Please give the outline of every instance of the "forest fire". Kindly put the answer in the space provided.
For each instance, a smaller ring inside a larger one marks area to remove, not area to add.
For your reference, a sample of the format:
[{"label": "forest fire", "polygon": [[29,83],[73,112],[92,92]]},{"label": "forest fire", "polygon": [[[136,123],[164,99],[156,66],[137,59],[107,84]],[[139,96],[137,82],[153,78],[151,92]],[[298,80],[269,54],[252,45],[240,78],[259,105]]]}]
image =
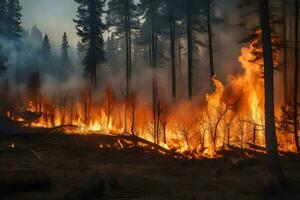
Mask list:
[{"label": "forest fire", "polygon": [[[227,147],[234,146],[241,148],[249,148],[254,146],[265,147],[264,128],[264,97],[262,71],[263,63],[261,55],[262,51],[260,45],[260,31],[256,31],[257,37],[251,44],[249,48],[242,48],[239,60],[243,70],[242,75],[229,75],[226,87],[215,77],[213,81],[215,91],[207,95],[204,100],[197,102],[189,102],[167,103],[159,102],[158,107],[157,120],[153,120],[153,105],[141,102],[137,96],[125,101],[119,101],[109,89],[101,98],[92,98],[89,88],[82,98],[73,98],[64,91],[59,94],[60,99],[51,100],[41,95],[39,91],[35,91],[32,99],[28,101],[27,112],[30,116],[18,115],[8,112],[10,118],[22,122],[25,126],[49,128],[62,127],[67,134],[94,134],[127,135],[137,136],[167,149],[172,149],[178,152],[193,155],[198,158],[203,157],[217,157],[216,152]],[[289,133],[281,133],[278,128],[277,133],[280,151],[296,151],[293,142],[293,136]],[[277,63],[278,57],[275,49],[274,58]]]},{"label": "forest fire", "polygon": [[0,199],[62,199],[66,200],[119,199],[254,199],[300,199],[300,152],[299,21],[299,0],[90,0],[54,1],[50,0],[0,0]]}]

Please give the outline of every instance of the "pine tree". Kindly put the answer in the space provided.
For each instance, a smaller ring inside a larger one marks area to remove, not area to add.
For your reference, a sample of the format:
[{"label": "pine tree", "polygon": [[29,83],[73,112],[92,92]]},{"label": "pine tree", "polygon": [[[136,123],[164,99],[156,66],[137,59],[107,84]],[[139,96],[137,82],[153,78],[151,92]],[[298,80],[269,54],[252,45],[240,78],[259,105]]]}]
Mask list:
[{"label": "pine tree", "polygon": [[42,56],[45,58],[43,59],[49,60],[51,56],[51,47],[49,38],[47,34],[44,36],[44,37],[42,45]]},{"label": "pine tree", "polygon": [[79,55],[85,52],[86,50],[86,46],[82,43],[79,41],[78,40],[76,47],[77,52]]},{"label": "pine tree", "polygon": [[107,27],[104,23],[102,19],[104,12],[105,0],[75,0],[79,5],[77,11],[77,19],[73,20],[76,24],[77,34],[81,38],[81,42],[86,48],[86,55],[83,62],[85,66],[85,71],[86,75],[90,77],[91,84],[92,84],[94,89],[96,89],[97,81],[97,64],[103,63],[105,60],[105,44],[103,34]]},{"label": "pine tree", "polygon": [[20,36],[22,31],[21,22],[22,15],[21,14],[21,7],[19,1],[20,0],[8,0],[7,7],[7,11],[5,19],[5,21],[6,35],[8,39],[13,39],[11,40],[18,39]]},{"label": "pine tree", "polygon": [[68,37],[65,31],[62,38],[62,43],[61,47],[62,53],[61,57],[61,61],[64,66],[70,67],[70,60],[68,50],[70,47],[68,40]]},{"label": "pine tree", "polygon": [[32,27],[30,35],[32,42],[33,42],[40,45],[42,43],[43,39],[43,35],[42,33],[36,25],[32,26]]},{"label": "pine tree", "polygon": [[132,63],[132,39],[135,37],[134,30],[138,28],[137,8],[133,0],[110,0],[108,3],[108,7],[109,9],[107,19],[109,25],[116,28],[116,34],[124,37],[125,38],[126,58],[126,96],[129,97],[131,90]]},{"label": "pine tree", "polygon": [[6,25],[5,21],[7,12],[7,1],[5,0],[0,0],[0,36],[4,36],[4,35],[6,32]]}]

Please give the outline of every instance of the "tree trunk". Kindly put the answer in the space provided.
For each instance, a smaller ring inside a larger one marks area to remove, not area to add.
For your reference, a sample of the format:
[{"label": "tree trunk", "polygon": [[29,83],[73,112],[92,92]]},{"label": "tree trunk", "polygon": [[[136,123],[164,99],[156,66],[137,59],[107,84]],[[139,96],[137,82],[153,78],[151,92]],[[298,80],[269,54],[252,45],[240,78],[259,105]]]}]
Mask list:
[{"label": "tree trunk", "polygon": [[283,0],[282,5],[283,3],[283,49],[284,53],[283,58],[283,70],[284,88],[284,105],[287,105],[288,101],[288,90],[287,73],[287,21],[286,16],[287,4],[286,0]]},{"label": "tree trunk", "polygon": [[214,68],[214,64],[213,49],[212,38],[211,21],[211,4],[210,0],[207,0],[207,21],[208,35],[209,49],[209,53],[210,69],[210,74],[211,78],[215,75]]},{"label": "tree trunk", "polygon": [[271,36],[271,31],[269,21],[269,13],[268,0],[260,0],[260,20],[262,32],[263,46],[264,68],[264,73],[265,95],[265,133],[267,161],[268,167],[271,174],[276,181],[281,181],[283,178],[283,173],[280,162],[278,152],[278,145],[275,130],[274,107],[274,88],[273,81],[274,83],[273,76],[273,64]]},{"label": "tree trunk", "polygon": [[175,26],[174,9],[174,5],[173,0],[169,0],[169,13],[170,17],[169,21],[170,27],[170,34],[171,50],[170,48],[171,54],[171,65],[172,83],[172,95],[173,101],[176,101],[176,69],[175,52]]},{"label": "tree trunk", "polygon": [[131,89],[131,35],[130,18],[130,0],[127,0],[126,5],[126,13],[124,17],[125,29],[126,48],[126,97],[127,99],[130,95]]},{"label": "tree trunk", "polygon": [[151,14],[151,62],[150,62],[152,65],[152,96],[153,100],[152,104],[153,108],[153,127],[154,143],[158,142],[157,141],[156,139],[157,127],[156,125],[157,121],[157,106],[158,100],[157,81],[156,67],[157,63],[157,34],[155,28],[154,17],[154,12],[153,1],[151,0],[151,6],[150,4]]},{"label": "tree trunk", "polygon": [[298,58],[298,30],[299,12],[299,0],[295,0],[295,60],[294,85],[294,130],[295,142],[297,149],[298,153],[300,153],[300,150],[298,138]]},{"label": "tree trunk", "polygon": [[193,50],[192,37],[192,33],[191,16],[191,2],[192,1],[188,0],[187,11],[187,31],[188,49],[188,95],[190,100],[192,99],[193,93],[192,81],[193,79],[192,75],[193,67]]},{"label": "tree trunk", "polygon": [[179,38],[178,43],[178,61],[179,75],[179,80],[182,81],[182,61],[181,54],[181,50],[183,47],[181,45],[181,41]]}]

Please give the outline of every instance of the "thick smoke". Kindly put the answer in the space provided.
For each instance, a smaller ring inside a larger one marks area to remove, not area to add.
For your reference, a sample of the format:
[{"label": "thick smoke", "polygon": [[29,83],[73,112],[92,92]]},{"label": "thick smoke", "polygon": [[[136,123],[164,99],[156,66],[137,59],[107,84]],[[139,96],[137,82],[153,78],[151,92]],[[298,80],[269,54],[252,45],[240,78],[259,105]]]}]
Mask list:
[{"label": "thick smoke", "polygon": [[[84,90],[89,81],[83,77],[82,55],[78,54],[75,49],[71,48],[69,52],[70,59],[72,62],[72,67],[62,65],[60,61],[60,51],[55,52],[54,49],[60,49],[60,44],[52,44],[52,53],[51,58],[44,59],[41,53],[41,48],[42,38],[38,33],[36,26],[30,31],[25,31],[18,42],[13,42],[2,39],[0,40],[7,60],[6,64],[8,69],[5,76],[1,77],[2,81],[9,80],[13,87],[25,89],[32,74],[38,71],[42,81],[42,93],[49,97],[57,95],[58,92]],[[238,0],[231,0],[230,3],[226,0],[217,1],[213,6],[213,15],[224,20],[219,23],[213,23],[212,27],[213,31],[213,41],[216,78],[226,84],[228,75],[241,72],[241,68],[238,59],[241,47],[248,44],[238,43],[246,33],[244,29],[238,26],[239,20],[241,18],[240,13],[234,12],[237,8]],[[115,95],[120,98],[124,98],[126,83],[125,73],[126,67],[124,44],[124,38],[117,38],[118,42],[117,49],[117,56],[113,57],[107,51],[107,62],[98,65],[98,89],[97,94],[101,97],[104,91],[108,88],[112,89]],[[133,71],[132,80],[133,90],[139,97],[141,101],[151,103],[152,99],[152,70],[149,64],[148,58],[144,56],[140,51],[148,48],[140,48],[138,44],[134,43],[133,54]],[[207,47],[197,47],[194,54],[195,64],[194,62],[193,76],[194,93],[196,100],[203,98],[207,92],[211,92],[211,80],[209,74],[208,51]],[[157,70],[158,78],[159,98],[165,101],[171,101],[170,76],[169,45],[167,37],[161,37],[160,42],[165,43],[161,50],[164,57],[159,61],[159,65]],[[184,101],[187,99],[187,62],[186,36],[181,41],[183,47],[182,52],[181,70],[182,76],[179,75],[179,63],[177,58],[177,85],[178,99]],[[207,34],[204,33],[197,36],[207,43]],[[275,83],[279,80],[281,75],[277,74]],[[253,21],[257,20],[257,16],[253,16]],[[277,90],[280,91],[279,85],[276,85]],[[82,95],[79,91],[78,96]]]}]

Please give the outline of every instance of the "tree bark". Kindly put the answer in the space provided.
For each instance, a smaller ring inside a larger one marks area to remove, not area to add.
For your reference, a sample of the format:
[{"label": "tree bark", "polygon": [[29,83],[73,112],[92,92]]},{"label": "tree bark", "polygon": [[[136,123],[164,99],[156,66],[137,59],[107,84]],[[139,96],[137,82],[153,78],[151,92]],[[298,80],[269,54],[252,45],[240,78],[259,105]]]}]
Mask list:
[{"label": "tree bark", "polygon": [[265,133],[267,161],[269,171],[274,179],[279,182],[283,179],[283,173],[279,158],[278,151],[278,145],[275,130],[274,107],[274,87],[273,82],[274,84],[273,75],[273,59],[271,37],[271,31],[269,21],[269,9],[268,5],[269,1],[267,0],[260,0],[260,20],[262,32],[263,46],[264,68],[264,73],[265,95]]},{"label": "tree bark", "polygon": [[287,25],[287,20],[286,16],[287,4],[286,0],[284,0],[282,1],[283,7],[283,45],[284,45],[283,49],[284,53],[283,58],[283,70],[284,88],[284,105],[287,105],[288,101],[288,90],[287,73]]},{"label": "tree bark", "polygon": [[209,49],[209,53],[210,69],[210,74],[211,78],[215,75],[214,68],[214,62],[213,49],[212,38],[211,21],[211,4],[210,0],[207,0],[207,21],[208,35]]},{"label": "tree bark", "polygon": [[154,10],[153,0],[151,0],[150,10],[151,14],[151,59],[150,63],[152,64],[152,96],[153,100],[152,104],[153,110],[153,127],[154,143],[158,142],[157,141],[156,139],[157,128],[156,123],[157,125],[157,115],[158,111],[157,108],[158,100],[157,81],[156,67],[157,65],[157,35],[155,27],[154,16],[155,18],[154,12],[155,8]]},{"label": "tree bark", "polygon": [[187,11],[187,31],[188,49],[188,95],[190,100],[192,99],[193,93],[193,78],[192,74],[193,70],[193,51],[192,36],[192,32],[191,15],[191,2],[192,1],[188,0]]},{"label": "tree bark", "polygon": [[169,13],[170,17],[169,21],[170,27],[170,32],[171,52],[171,64],[172,82],[172,95],[173,101],[176,101],[176,69],[175,52],[175,24],[174,9],[174,5],[173,0],[169,0]]},{"label": "tree bark", "polygon": [[130,0],[127,0],[126,5],[126,13],[124,17],[125,25],[125,29],[126,47],[126,97],[127,99],[130,95],[131,89],[131,35],[130,18]]},{"label": "tree bark", "polygon": [[294,81],[294,130],[295,142],[298,153],[300,153],[299,141],[298,136],[298,58],[298,30],[299,12],[299,0],[295,0],[295,62]]}]

